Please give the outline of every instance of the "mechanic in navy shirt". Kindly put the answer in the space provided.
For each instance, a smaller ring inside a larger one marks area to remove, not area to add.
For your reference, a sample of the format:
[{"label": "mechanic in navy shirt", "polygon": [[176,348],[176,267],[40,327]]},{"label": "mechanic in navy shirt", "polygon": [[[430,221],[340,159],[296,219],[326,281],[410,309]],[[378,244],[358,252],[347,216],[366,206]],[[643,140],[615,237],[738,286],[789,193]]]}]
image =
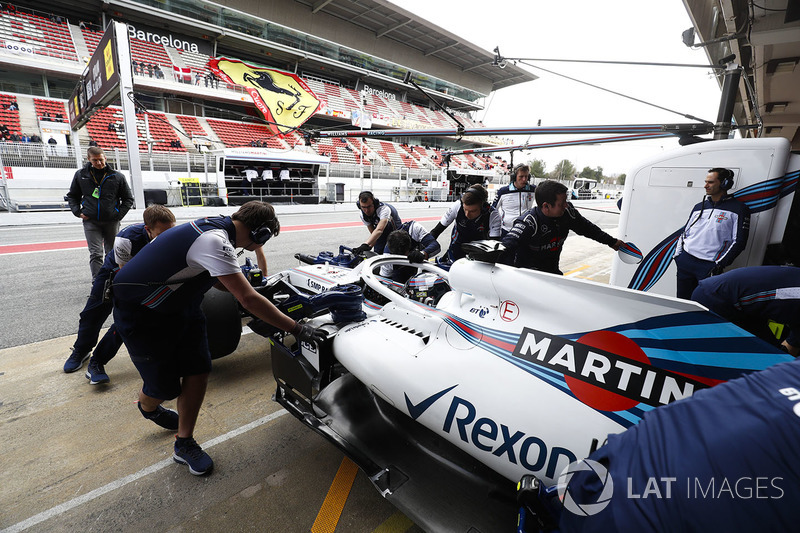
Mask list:
[{"label": "mechanic in navy shirt", "polygon": [[789,266],[756,266],[736,269],[726,273],[701,280],[692,294],[692,299],[720,316],[773,345],[777,345],[778,341],[768,325],[770,319],[789,327],[790,333],[781,345],[793,356],[800,356],[800,268]]},{"label": "mechanic in navy shirt", "polygon": [[570,230],[618,250],[623,243],[603,231],[597,226],[582,216],[572,204],[566,200],[568,188],[557,181],[548,180],[541,182],[536,188],[534,197],[538,205],[516,220],[511,230],[501,241],[506,249],[499,262],[523,268],[529,268],[560,275],[559,262],[562,249]]},{"label": "mechanic in navy shirt", "polygon": [[[144,382],[139,398],[139,409],[143,416],[168,429],[178,424],[173,456],[176,462],[188,465],[192,475],[204,475],[212,470],[213,462],[192,437],[206,389],[211,363],[204,316],[200,306],[205,292],[215,285],[231,292],[246,310],[274,327],[291,332],[299,342],[320,343],[325,335],[307,325],[301,325],[285,314],[252,287],[241,271],[235,248],[254,251],[280,232],[280,225],[272,206],[266,202],[250,201],[231,216],[208,217],[178,226],[166,232],[136,255],[115,277],[113,286],[115,322],[131,357]],[[178,413],[161,407],[162,402],[177,398]]]},{"label": "mechanic in navy shirt", "polygon": [[113,249],[107,254],[104,262],[93,282],[92,289],[86,304],[80,315],[78,334],[70,355],[63,367],[64,373],[71,373],[79,370],[88,358],[93,347],[97,346],[89,363],[86,375],[92,385],[107,383],[111,381],[103,368],[116,354],[123,342],[113,324],[98,344],[99,333],[105,321],[112,312],[112,302],[104,297],[104,289],[107,281],[148,243],[163,232],[175,225],[175,216],[167,207],[156,204],[145,209],[143,213],[144,224],[135,224],[125,227],[115,238]]},{"label": "mechanic in navy shirt", "polygon": [[462,195],[460,200],[456,200],[445,213],[430,234],[436,239],[443,232],[446,227],[455,222],[451,235],[451,239],[447,254],[447,258],[451,263],[466,256],[461,244],[478,240],[497,239],[501,238],[501,229],[502,223],[500,215],[488,202],[488,193],[482,185],[477,184],[469,187]]},{"label": "mechanic in navy shirt", "polygon": [[390,233],[400,228],[402,222],[395,207],[380,201],[369,191],[364,191],[359,194],[357,203],[362,221],[370,233],[369,237],[366,242],[353,249],[353,254],[358,255],[372,248],[377,255],[384,253],[386,242]]},{"label": "mechanic in navy shirt", "polygon": [[[415,221],[408,221],[402,225],[400,229],[396,230],[389,235],[385,253],[403,255],[412,263],[420,263],[436,255],[441,251],[441,247],[436,239],[419,223]],[[380,271],[380,275],[398,282],[404,283],[417,272],[417,268],[408,266],[382,265]]]},{"label": "mechanic in navy shirt", "polygon": [[796,532],[800,523],[800,421],[800,360],[779,364],[715,386],[697,391],[690,397],[647,412],[639,423],[618,434],[609,434],[607,443],[588,457],[597,464],[585,463],[588,468],[575,468],[563,491],[571,498],[570,509],[561,510],[558,530],[563,533],[648,532]]},{"label": "mechanic in navy shirt", "polygon": [[121,268],[148,243],[162,233],[175,225],[175,216],[166,206],[154,204],[143,211],[144,224],[131,224],[118,233],[114,241],[114,248],[106,254],[106,258],[92,283],[92,290],[80,316],[78,324],[78,337],[72,347],[72,353],[64,364],[64,372],[70,373],[80,369],[89,357],[89,352],[97,345],[85,375],[91,386],[111,381],[103,368],[116,355],[122,342],[113,323],[98,344],[100,332],[113,307],[110,301],[102,296],[107,280]]},{"label": "mechanic in navy shirt", "polygon": [[699,281],[713,275],[720,274],[745,248],[749,234],[750,212],[748,206],[726,193],[734,184],[732,171],[725,168],[713,168],[708,171],[704,186],[707,197],[693,207],[683,233],[679,238],[674,256],[677,272],[677,287],[676,296],[685,299],[690,298]]}]

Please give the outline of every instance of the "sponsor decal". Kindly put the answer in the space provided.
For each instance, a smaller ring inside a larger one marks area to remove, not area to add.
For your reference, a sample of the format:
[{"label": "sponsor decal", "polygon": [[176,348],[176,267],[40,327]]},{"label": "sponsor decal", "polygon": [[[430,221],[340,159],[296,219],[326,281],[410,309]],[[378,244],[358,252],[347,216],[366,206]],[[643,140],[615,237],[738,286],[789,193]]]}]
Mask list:
[{"label": "sponsor decal", "polygon": [[481,307],[476,308],[472,308],[468,311],[471,313],[476,314],[481,318],[483,318],[489,313],[489,309],[485,307],[481,306]]},{"label": "sponsor decal", "polygon": [[690,396],[697,390],[708,387],[704,383],[677,373],[653,366],[646,355],[638,345],[630,339],[616,332],[602,331],[587,333],[574,342],[554,335],[525,327],[513,351],[513,355],[547,369],[562,373],[567,385],[576,398],[588,406],[603,411],[618,411],[630,409],[641,403],[656,407]]},{"label": "sponsor decal", "polygon": [[793,412],[800,418],[800,392],[795,388],[791,387],[789,388],[784,388],[779,390],[780,394],[787,397],[788,400],[791,401],[796,402],[793,408]]},{"label": "sponsor decal", "polygon": [[269,68],[252,66],[237,60],[223,58],[215,59],[211,58],[208,64],[209,68],[218,76],[226,82],[244,86],[252,98],[255,105],[269,122],[267,126],[276,136],[289,133],[303,124],[319,109],[320,101],[303,80],[294,74]]},{"label": "sponsor decal", "polygon": [[[512,428],[485,416],[479,416],[476,406],[468,400],[454,395],[452,399],[443,423],[442,432],[457,435],[459,439],[478,450],[478,455],[487,454],[507,460],[511,464],[519,465],[532,472],[538,472],[544,469],[547,477],[554,478],[560,458],[570,462],[577,461],[576,455],[566,448],[555,446],[550,447],[540,438]],[[417,403],[412,402],[406,393],[405,398],[409,414],[414,420],[418,418],[437,401],[459,385],[453,385],[434,394]]]},{"label": "sponsor decal", "polygon": [[520,313],[518,305],[512,301],[508,300],[501,303],[500,310],[500,316],[502,320],[508,322],[512,322],[517,319]]},{"label": "sponsor decal", "polygon": [[223,256],[236,260],[237,260],[237,255],[236,257],[235,249],[231,246],[227,244],[226,243],[223,247],[222,252]]}]

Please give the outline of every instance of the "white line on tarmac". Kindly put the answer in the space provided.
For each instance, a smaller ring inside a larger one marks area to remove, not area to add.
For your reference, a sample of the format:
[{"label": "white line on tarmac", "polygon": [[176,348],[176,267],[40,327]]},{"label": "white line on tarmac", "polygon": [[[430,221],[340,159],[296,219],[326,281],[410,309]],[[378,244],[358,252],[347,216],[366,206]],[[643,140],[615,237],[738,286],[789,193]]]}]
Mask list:
[{"label": "white line on tarmac", "polygon": [[[91,501],[107,493],[113,491],[173,464],[174,460],[170,458],[161,461],[135,473],[116,480],[103,486],[54,507],[0,531],[0,533],[14,533],[19,532]],[[204,443],[200,447],[206,449],[231,439],[288,413],[284,408],[280,410],[229,432]]]}]

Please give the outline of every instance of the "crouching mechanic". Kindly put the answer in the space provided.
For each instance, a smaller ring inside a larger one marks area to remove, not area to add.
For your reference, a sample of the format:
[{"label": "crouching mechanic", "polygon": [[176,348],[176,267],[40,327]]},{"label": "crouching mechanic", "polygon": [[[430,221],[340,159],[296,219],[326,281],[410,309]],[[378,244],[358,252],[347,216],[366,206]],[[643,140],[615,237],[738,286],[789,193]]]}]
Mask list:
[{"label": "crouching mechanic", "polygon": [[[388,236],[386,251],[387,253],[406,256],[411,263],[420,263],[436,255],[441,251],[441,247],[434,237],[420,224],[415,221],[410,221],[403,224],[400,229],[394,231]],[[416,267],[404,266],[382,265],[380,271],[380,275],[404,284],[408,279],[416,273]]]},{"label": "crouching mechanic", "polygon": [[788,266],[756,266],[736,269],[726,273],[701,280],[692,294],[691,299],[703,305],[713,312],[771,344],[778,345],[778,340],[769,327],[770,319],[789,327],[790,333],[781,345],[787,352],[796,357],[800,354],[800,268]]},{"label": "crouching mechanic", "polygon": [[501,238],[501,218],[497,210],[487,203],[488,193],[482,185],[473,185],[463,193],[460,200],[456,200],[442,217],[430,234],[437,239],[447,226],[455,222],[451,235],[451,241],[446,255],[451,263],[466,256],[461,244],[477,240],[496,239]]},{"label": "crouching mechanic", "polygon": [[358,255],[372,248],[376,254],[383,254],[389,234],[393,231],[400,228],[402,222],[395,207],[380,201],[369,191],[364,191],[359,194],[357,205],[360,211],[362,221],[370,233],[367,241],[353,249],[353,254]]},{"label": "crouching mechanic", "polygon": [[93,386],[111,381],[103,368],[116,354],[123,343],[113,324],[98,344],[99,333],[105,321],[112,312],[112,302],[103,296],[106,281],[120,269],[148,243],[162,233],[176,224],[175,216],[167,207],[157,204],[146,208],[143,213],[144,224],[129,225],[116,235],[113,248],[106,256],[103,264],[93,281],[91,292],[79,320],[78,336],[72,348],[72,353],[63,366],[64,373],[71,373],[79,370],[88,358],[92,348],[95,348],[85,376]]},{"label": "crouching mechanic", "polygon": [[502,244],[507,248],[499,262],[523,268],[528,268],[561,275],[559,267],[560,255],[570,230],[618,250],[623,243],[603,231],[597,226],[582,216],[567,199],[567,187],[557,181],[545,180],[536,187],[535,198],[537,205],[522,217],[516,220],[510,232],[503,238]]},{"label": "crouching mechanic", "polygon": [[[255,291],[242,273],[235,250],[236,246],[253,252],[279,233],[280,225],[272,206],[266,202],[250,201],[231,216],[210,217],[183,224],[163,234],[134,257],[116,276],[113,285],[115,322],[131,357],[144,382],[139,398],[139,408],[143,415],[168,428],[177,421],[178,430],[173,457],[176,462],[188,465],[192,475],[204,475],[213,469],[213,461],[193,439],[193,433],[206,390],[211,364],[204,317],[200,307],[204,293],[216,283],[228,291],[252,314],[275,327],[292,332],[299,341],[322,342],[324,334],[306,325],[301,325],[282,313],[266,298]],[[164,409],[161,403],[177,397],[177,413]]]}]

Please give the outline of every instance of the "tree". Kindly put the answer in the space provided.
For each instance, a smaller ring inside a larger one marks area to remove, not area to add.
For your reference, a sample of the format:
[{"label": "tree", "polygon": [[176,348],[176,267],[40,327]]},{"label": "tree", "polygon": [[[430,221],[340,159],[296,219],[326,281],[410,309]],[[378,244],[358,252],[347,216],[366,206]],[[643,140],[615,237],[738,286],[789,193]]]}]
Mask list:
[{"label": "tree", "polygon": [[550,174],[550,178],[558,180],[571,180],[575,174],[576,170],[573,164],[568,160],[564,159],[558,163],[554,169]]},{"label": "tree", "polygon": [[580,172],[579,177],[581,178],[591,180],[595,180],[595,174],[594,170],[590,167],[587,166]]},{"label": "tree", "polygon": [[544,161],[540,159],[536,159],[529,162],[528,164],[530,168],[531,175],[535,178],[542,179],[546,178],[547,175],[546,170],[546,165]]},{"label": "tree", "polygon": [[625,185],[626,175],[625,173],[622,174],[620,174],[617,178],[617,183],[620,185]]}]

